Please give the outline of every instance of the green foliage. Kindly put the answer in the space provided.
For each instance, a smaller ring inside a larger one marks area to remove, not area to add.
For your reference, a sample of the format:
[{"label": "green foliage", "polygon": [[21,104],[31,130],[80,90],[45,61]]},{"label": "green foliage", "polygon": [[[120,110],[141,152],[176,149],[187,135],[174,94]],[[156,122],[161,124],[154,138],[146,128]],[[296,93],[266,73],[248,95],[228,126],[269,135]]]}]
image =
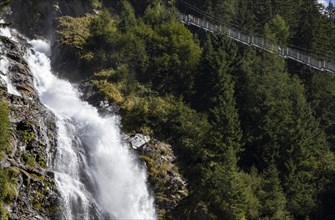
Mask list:
[{"label": "green foliage", "polygon": [[84,46],[87,42],[87,40],[90,36],[89,27],[89,25],[94,16],[88,15],[87,16],[75,18],[68,16],[66,16],[58,18],[58,25],[57,32],[59,36],[59,43],[62,45],[67,45],[71,47],[73,47],[77,49],[82,50]]},{"label": "green foliage", "polygon": [[120,12],[119,14],[120,18],[119,29],[122,31],[127,31],[136,26],[137,22],[135,15],[134,10],[131,4],[126,0],[122,0],[119,2]]},{"label": "green foliage", "polygon": [[192,35],[181,23],[175,22],[170,22],[158,26],[156,30],[157,34],[149,36],[153,38],[147,38],[148,42],[147,50],[149,58],[148,65],[145,71],[145,75],[142,73],[142,79],[146,82],[151,82],[153,87],[158,91],[162,93],[172,93],[176,95],[181,95],[188,96],[192,93],[194,73],[200,60],[201,50],[197,43],[193,39]]},{"label": "green foliage", "polygon": [[10,168],[5,170],[0,170],[0,219],[7,219],[10,215],[10,213],[5,209],[4,205],[7,204],[11,203],[17,195],[16,187],[15,186],[18,173],[12,171],[14,170]]},{"label": "green foliage", "polygon": [[242,157],[244,161],[248,166],[255,165],[261,170],[265,170],[273,159],[277,166],[290,213],[296,217],[301,218],[307,217],[317,207],[317,196],[325,183],[327,183],[325,176],[329,176],[333,169],[331,165],[332,158],[324,164],[320,163],[324,157],[330,158],[334,157],[328,148],[325,137],[313,115],[304,93],[304,88],[300,81],[295,77],[289,77],[287,73],[282,72],[282,66],[280,61],[267,56],[263,58],[262,63],[257,65],[268,65],[260,71],[258,68],[254,70],[254,75],[246,75],[247,78],[245,90],[242,96],[246,97],[240,105],[242,110],[242,125],[244,132],[244,139],[246,143],[246,149]]},{"label": "green foliage", "polygon": [[247,206],[246,201],[246,190],[240,175],[237,170],[237,163],[235,153],[233,149],[229,148],[224,154],[222,164],[213,164],[210,168],[205,170],[205,173],[203,179],[202,191],[206,194],[205,198],[209,200],[210,207],[216,215],[225,219],[246,219],[246,210]]},{"label": "green foliage", "polygon": [[271,164],[268,168],[264,173],[263,176],[261,189],[258,193],[261,200],[262,206],[260,213],[262,219],[275,219],[279,220],[286,219],[290,219],[293,217],[290,217],[286,207],[287,203],[281,184],[279,177],[279,173],[274,164]]},{"label": "green foliage", "polygon": [[234,84],[233,78],[231,72],[234,61],[236,50],[234,46],[230,40],[222,34],[218,34],[209,37],[205,45],[205,51],[202,66],[202,73],[198,74],[197,95],[200,99],[199,108],[208,112],[210,123],[216,128],[210,133],[213,139],[211,144],[214,145],[214,150],[215,154],[220,155],[228,148],[234,149],[235,153],[239,152],[241,150],[240,141],[242,136],[240,126],[238,113],[236,107]]},{"label": "green foliage", "polygon": [[[15,186],[16,182],[16,178],[18,174],[15,170],[16,169],[9,168],[5,169],[0,169],[0,219],[8,219],[10,214],[5,208],[5,204],[8,204],[12,202],[17,194]],[[11,151],[9,143],[10,135],[9,129],[10,127],[9,114],[8,103],[3,97],[0,102],[0,119],[1,123],[0,124],[0,160],[2,160],[5,155]]]},{"label": "green foliage", "polygon": [[28,165],[32,167],[35,167],[36,166],[36,162],[35,158],[31,156],[31,155],[27,153],[23,153],[22,157],[23,157],[24,162]]},{"label": "green foliage", "polygon": [[103,81],[99,80],[101,81],[92,81],[93,85],[95,85],[107,98],[111,100],[117,104],[123,103],[124,99],[121,93],[115,84],[109,83],[107,81]]},{"label": "green foliage", "polygon": [[[200,42],[195,41],[193,34],[182,24],[176,21],[176,10],[169,7],[173,2],[125,0],[107,4],[115,7],[109,11],[103,8],[99,15],[82,18],[61,18],[60,33],[63,44],[75,49],[81,59],[89,64],[91,80],[101,94],[121,106],[122,122],[125,130],[130,133],[141,132],[169,142],[175,147],[183,171],[188,179],[190,194],[176,209],[176,219],[294,219],[312,218],[317,209],[331,216],[332,203],[327,202],[331,197],[324,196],[333,189],[334,155],[329,148],[329,144],[334,149],[334,135],[333,80],[331,76],[317,73],[305,76],[298,65],[287,64],[284,59],[242,46],[238,46],[222,34],[207,34],[207,39],[199,35]],[[334,41],[335,31],[330,7],[327,14],[322,15],[314,0],[301,1],[283,0],[241,0],[235,1],[207,0],[192,2],[197,6],[216,16],[219,20],[236,25],[247,31],[261,34],[271,41],[281,44],[293,44],[324,53],[334,54],[335,45]],[[158,167],[151,158],[142,157],[148,164],[150,177],[160,181],[166,169],[166,163]],[[323,207],[319,208],[320,192],[323,196]],[[26,156],[25,161],[32,164],[32,159]],[[295,75],[297,71],[301,72],[301,80]],[[160,185],[161,190],[167,186]]]},{"label": "green foliage", "polygon": [[88,42],[85,48],[86,54],[90,55],[90,66],[96,66],[98,70],[102,68],[118,68],[119,64],[124,64],[133,67],[143,66],[147,61],[144,41],[138,36],[137,31],[140,29],[135,25],[130,25],[126,30],[118,31],[119,22],[111,18],[110,12],[104,11],[100,15],[93,19],[90,25],[90,29],[91,37],[89,37]]},{"label": "green foliage", "polygon": [[[3,99],[1,99],[0,104],[0,122],[1,120],[0,127],[0,155],[10,151],[9,140],[10,136],[9,129],[10,126],[9,115],[8,103]],[[1,160],[1,155],[0,158]]]},{"label": "green foliage", "polygon": [[205,139],[205,135],[209,128],[206,118],[202,115],[197,113],[184,104],[181,99],[176,101],[171,97],[169,96],[163,98],[151,96],[136,100],[131,109],[127,111],[122,119],[123,125],[130,129],[135,131],[148,130],[154,131],[153,135],[160,137],[177,145],[182,150],[188,151],[198,146]]},{"label": "green foliage", "polygon": [[35,135],[34,131],[28,130],[23,130],[22,133],[22,141],[24,144],[28,144],[35,136]]},{"label": "green foliage", "polygon": [[44,195],[38,191],[35,191],[36,195],[33,202],[33,205],[36,210],[41,210],[42,206],[42,202],[43,202]]},{"label": "green foliage", "polygon": [[[180,99],[176,100],[172,96],[158,97],[153,91],[146,89],[138,83],[134,82],[121,76],[124,74],[117,76],[119,71],[106,70],[95,74],[101,77],[107,77],[107,79],[93,80],[93,84],[108,98],[114,101],[120,105],[123,111],[122,124],[130,133],[141,132],[149,135],[153,135],[169,141],[179,147],[180,151],[192,151],[196,148],[200,147],[210,127],[205,116],[196,112],[188,106]],[[131,90],[127,87],[132,83]]]},{"label": "green foliage", "polygon": [[311,49],[312,47],[313,42],[315,39],[315,34],[318,29],[318,26],[322,18],[319,12],[314,0],[305,0],[303,4],[303,7],[300,7],[298,12],[300,16],[298,20],[299,22],[298,26],[296,27],[297,31],[297,33],[294,40],[295,45],[300,46],[307,49]]},{"label": "green foliage", "polygon": [[[90,37],[87,41],[88,46],[88,50],[90,47],[99,46],[95,49],[100,49],[106,47],[109,43],[113,42],[113,35],[116,33],[117,29],[117,22],[113,19],[112,18],[109,12],[105,10],[103,10],[98,16],[93,18],[89,25],[89,32],[91,36]],[[95,52],[97,51],[93,51],[91,52]],[[105,48],[108,49],[110,48]]]},{"label": "green foliage", "polygon": [[274,18],[273,18],[265,25],[264,30],[264,34],[267,39],[273,42],[278,43],[281,45],[286,43],[288,39],[289,35],[289,29],[285,21],[281,16],[277,14]]},{"label": "green foliage", "polygon": [[167,22],[171,22],[177,18],[178,14],[178,13],[176,10],[172,9],[167,9],[160,3],[156,3],[158,4],[153,4],[147,7],[147,8],[143,17],[143,19],[145,22],[146,23],[154,26],[162,24]]},{"label": "green foliage", "polygon": [[334,153],[335,150],[335,120],[334,122],[335,116],[335,106],[333,107],[335,100],[335,83],[334,78],[332,74],[325,74],[327,73],[320,74],[317,72],[312,75],[311,79],[308,83],[309,88],[309,95],[311,102],[311,106],[314,110],[316,115],[318,116],[320,121],[320,125],[326,133],[328,141]]},{"label": "green foliage", "polygon": [[101,8],[102,7],[102,3],[101,0],[90,0],[91,2],[92,7],[98,9],[96,8]]}]

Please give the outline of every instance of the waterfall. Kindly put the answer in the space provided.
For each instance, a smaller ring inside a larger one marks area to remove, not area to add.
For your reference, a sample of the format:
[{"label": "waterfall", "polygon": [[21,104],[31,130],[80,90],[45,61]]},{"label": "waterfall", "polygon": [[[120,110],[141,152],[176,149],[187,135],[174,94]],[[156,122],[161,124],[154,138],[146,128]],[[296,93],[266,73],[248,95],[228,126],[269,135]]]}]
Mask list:
[{"label": "waterfall", "polygon": [[[6,55],[7,51],[6,52],[2,46],[2,44],[4,43],[0,42],[0,56],[1,54],[0,61],[0,76],[7,86],[7,90],[9,94],[15,95],[18,96],[22,96],[12,84],[9,75],[9,69],[10,63],[8,59],[5,55]],[[14,40],[11,33],[11,29],[7,28],[0,28],[0,35],[6,37],[10,38],[10,39]],[[2,21],[4,20],[0,20],[0,23],[4,22]]]},{"label": "waterfall", "polygon": [[149,192],[146,184],[147,180],[146,171],[140,164],[136,156],[122,140],[119,128],[119,117],[115,115],[101,117],[96,108],[81,100],[78,92],[69,82],[60,79],[52,74],[49,60],[50,50],[49,44],[41,40],[34,40],[29,42],[33,49],[28,51],[27,60],[34,77],[34,83],[42,103],[56,115],[58,131],[58,145],[50,167],[54,173],[57,186],[64,200],[64,219],[156,219],[153,199]]},{"label": "waterfall", "polygon": [[[3,56],[0,60],[0,75],[1,79],[5,82],[7,86],[7,90],[9,94],[15,95],[17,96],[21,96],[21,95],[14,86],[13,86],[9,77],[9,61],[7,57]],[[5,52],[1,51],[0,52],[5,55]]]}]

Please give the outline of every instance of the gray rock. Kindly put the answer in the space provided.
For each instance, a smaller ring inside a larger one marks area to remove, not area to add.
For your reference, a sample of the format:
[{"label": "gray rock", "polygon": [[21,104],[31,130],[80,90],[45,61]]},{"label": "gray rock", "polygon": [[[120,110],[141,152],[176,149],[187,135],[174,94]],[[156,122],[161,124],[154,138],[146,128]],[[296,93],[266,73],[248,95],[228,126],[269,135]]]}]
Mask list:
[{"label": "gray rock", "polygon": [[129,142],[130,142],[132,147],[135,149],[137,149],[148,143],[150,141],[150,137],[148,136],[147,136],[140,134],[135,134],[135,136],[129,138]]},{"label": "gray rock", "polygon": [[171,145],[160,142],[152,138],[149,143],[138,149],[142,159],[146,162],[148,169],[149,181],[155,194],[155,200],[158,216],[169,219],[170,215],[173,210],[184,198],[188,196],[188,192],[187,185],[185,179],[178,170],[178,168],[175,163],[176,157],[173,152]]},{"label": "gray rock", "polygon": [[14,42],[8,39],[1,38],[2,43],[0,46],[1,51],[5,51],[2,56],[6,56],[9,62],[9,66],[7,75],[10,80],[12,85],[20,92],[22,96],[13,95],[8,93],[6,87],[3,90],[3,97],[7,98],[10,112],[10,130],[12,138],[10,144],[13,152],[0,162],[0,168],[9,169],[16,175],[16,183],[17,196],[13,202],[5,205],[8,206],[11,213],[10,219],[47,219],[51,218],[50,214],[46,211],[51,207],[58,206],[60,196],[56,189],[53,175],[46,171],[45,162],[47,155],[47,146],[50,146],[50,152],[54,151],[57,142],[55,138],[57,129],[54,115],[40,103],[37,93],[33,85],[33,76],[27,65],[24,55],[26,50],[24,46],[26,42]]}]

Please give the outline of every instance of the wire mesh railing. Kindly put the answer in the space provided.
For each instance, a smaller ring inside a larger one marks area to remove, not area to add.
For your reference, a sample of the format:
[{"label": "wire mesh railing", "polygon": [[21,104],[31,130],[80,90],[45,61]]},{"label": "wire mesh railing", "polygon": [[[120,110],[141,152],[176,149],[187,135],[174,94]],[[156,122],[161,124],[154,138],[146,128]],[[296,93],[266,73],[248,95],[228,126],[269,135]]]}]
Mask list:
[{"label": "wire mesh railing", "polygon": [[232,39],[241,43],[245,44],[249,46],[254,46],[272,53],[283,57],[286,59],[291,59],[319,70],[324,71],[335,73],[335,64],[327,61],[324,59],[314,58],[313,55],[300,51],[299,50],[281,46],[268,41],[265,39],[257,36],[253,36],[231,27],[229,27],[222,25],[216,25],[204,19],[199,18],[192,15],[187,15],[181,13],[179,17],[180,21],[188,25],[192,25],[203,29],[209,32],[224,32]]}]

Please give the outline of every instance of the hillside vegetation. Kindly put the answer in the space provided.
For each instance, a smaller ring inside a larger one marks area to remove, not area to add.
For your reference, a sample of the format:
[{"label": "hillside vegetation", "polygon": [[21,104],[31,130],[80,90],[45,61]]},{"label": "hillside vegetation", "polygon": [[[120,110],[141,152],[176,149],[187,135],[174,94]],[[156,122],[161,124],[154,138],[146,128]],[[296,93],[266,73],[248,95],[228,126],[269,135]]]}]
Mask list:
[{"label": "hillside vegetation", "polygon": [[[12,203],[14,199],[17,194],[16,190],[15,185],[17,181],[17,171],[13,168],[3,168],[2,164],[5,160],[8,154],[10,154],[12,150],[9,143],[11,138],[9,130],[10,126],[9,115],[8,102],[3,96],[2,90],[0,92],[0,97],[1,95],[0,102],[0,219],[7,219],[10,215],[9,211],[4,207],[7,205]],[[0,17],[1,19],[1,14],[5,8],[10,2],[10,0],[0,1]],[[9,25],[0,21],[0,26],[3,27]],[[0,54],[0,59],[2,59],[2,54]]]},{"label": "hillside vegetation", "polygon": [[[82,62],[84,76],[92,82],[102,95],[118,104],[121,108],[123,128],[130,133],[141,132],[168,142],[173,145],[190,188],[190,195],[167,217],[177,219],[332,219],[335,214],[334,193],[335,107],[335,80],[332,74],[313,70],[308,67],[232,41],[223,33],[210,34],[195,28],[190,29],[178,21],[178,10],[199,16],[181,4],[177,4],[173,1],[131,1],[121,0],[114,3],[108,1],[94,2],[101,13],[78,18],[62,17],[58,20],[59,43],[72,51],[73,58]],[[335,9],[331,4],[324,10],[313,0],[273,0],[269,1],[259,0],[187,0],[193,5],[209,13],[221,22],[237,26],[244,30],[261,36],[284,45],[295,45],[321,56],[335,56]]]}]

